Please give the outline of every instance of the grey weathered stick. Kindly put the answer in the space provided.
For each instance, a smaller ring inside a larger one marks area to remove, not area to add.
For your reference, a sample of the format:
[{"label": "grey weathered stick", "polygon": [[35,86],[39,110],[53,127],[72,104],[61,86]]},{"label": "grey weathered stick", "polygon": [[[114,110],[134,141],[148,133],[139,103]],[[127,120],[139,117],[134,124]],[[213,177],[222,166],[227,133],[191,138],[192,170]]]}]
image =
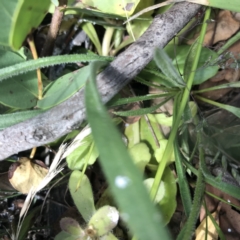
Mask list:
[{"label": "grey weathered stick", "polygon": [[[201,6],[191,3],[183,2],[174,5],[169,11],[156,17],[147,31],[133,44],[113,61],[97,78],[97,83],[104,103],[108,101],[137,75],[149,62],[153,57],[154,48],[158,47],[163,48],[188,22],[197,12]],[[85,119],[84,98],[84,92],[81,90],[65,102],[42,114],[36,117],[8,128],[0,132],[0,160],[18,152],[48,143],[68,133],[78,126]]]}]

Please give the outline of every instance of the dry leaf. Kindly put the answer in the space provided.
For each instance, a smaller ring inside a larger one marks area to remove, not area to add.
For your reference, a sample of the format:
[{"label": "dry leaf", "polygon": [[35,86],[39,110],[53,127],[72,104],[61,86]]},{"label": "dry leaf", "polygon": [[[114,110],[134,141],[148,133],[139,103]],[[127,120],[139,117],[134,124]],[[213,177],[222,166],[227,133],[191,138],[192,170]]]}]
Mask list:
[{"label": "dry leaf", "polygon": [[[196,230],[196,240],[200,240],[205,239],[206,229],[207,229],[207,240],[216,240],[218,239],[218,235],[215,227],[212,221],[208,215],[207,220],[206,218],[204,219]],[[218,214],[219,213],[215,212],[211,214],[212,216],[216,221],[219,225]],[[207,225],[207,228],[206,227]]]},{"label": "dry leaf", "polygon": [[[216,21],[209,23],[207,28],[207,32],[206,32],[203,45],[205,46],[209,46],[218,42],[221,41],[229,39],[231,36],[237,32],[240,26],[238,21],[236,21],[230,11],[224,10],[225,11],[220,11],[216,20]],[[194,36],[194,39],[189,40],[187,44],[192,44],[199,35],[199,33]]]},{"label": "dry leaf", "polygon": [[47,174],[48,170],[44,163],[40,161],[36,160],[35,162],[31,162],[31,160],[25,157],[24,157],[22,158],[21,158],[10,166],[8,174],[9,180],[11,184],[15,189],[24,194],[27,194],[30,190],[33,186],[33,188],[37,188],[43,179]]},{"label": "dry leaf", "polygon": [[[225,68],[220,71],[214,76],[207,81],[199,85],[199,90],[206,89],[212,87],[218,86],[224,84],[238,81],[240,76],[240,70],[237,65],[235,68],[230,66],[232,65],[230,64],[236,64],[237,61],[239,61],[240,47],[240,41],[238,41],[227,50],[227,52],[231,54],[230,55],[229,59],[226,60],[225,64]],[[201,93],[202,96],[208,98],[212,100],[217,100],[225,95],[230,91],[233,89],[231,88],[225,88],[223,89],[222,89]]]}]

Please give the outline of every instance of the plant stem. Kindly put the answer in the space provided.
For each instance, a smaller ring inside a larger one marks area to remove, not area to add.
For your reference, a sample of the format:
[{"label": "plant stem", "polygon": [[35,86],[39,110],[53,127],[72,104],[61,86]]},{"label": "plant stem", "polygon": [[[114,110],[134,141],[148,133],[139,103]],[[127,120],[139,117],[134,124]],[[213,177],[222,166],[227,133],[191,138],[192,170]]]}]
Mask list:
[{"label": "plant stem", "polygon": [[64,14],[63,10],[62,12],[61,10],[67,6],[67,0],[59,0],[59,6],[54,8],[56,9],[55,10],[53,14],[47,37],[45,42],[40,56],[43,57],[52,55],[52,54],[54,47],[54,46],[61,24]]},{"label": "plant stem", "polygon": [[179,125],[181,120],[182,114],[188,101],[189,96],[189,92],[192,86],[195,73],[198,64],[199,58],[201,53],[202,45],[206,31],[207,25],[206,20],[209,19],[211,10],[209,7],[206,11],[201,31],[199,38],[199,44],[196,50],[196,57],[195,57],[187,83],[186,87],[184,90],[179,110],[178,111],[169,139],[161,161],[158,167],[158,168],[150,194],[150,197],[154,200],[156,196],[158,189],[160,185],[164,170],[168,162],[168,160],[173,150],[173,143],[175,139]]},{"label": "plant stem", "polygon": [[112,27],[106,27],[106,28],[102,44],[102,55],[104,56],[108,56],[110,51],[110,46],[113,34],[115,29]]},{"label": "plant stem", "polygon": [[[41,73],[40,68],[38,68],[37,71],[38,87],[38,99],[40,100],[42,99],[43,87]],[[34,60],[38,59],[38,55],[36,49],[32,36],[29,36],[27,39],[28,43],[32,53],[33,57]]]},{"label": "plant stem", "polygon": [[236,35],[231,38],[219,49],[217,53],[220,55],[221,54],[225,51],[236,42],[240,39],[240,33],[239,31]]},{"label": "plant stem", "polygon": [[[182,231],[185,231],[181,234],[180,232],[178,239],[181,239],[188,240],[192,239],[192,233],[193,235],[195,225],[198,218],[202,200],[202,197],[204,193],[205,187],[203,174],[202,173],[200,168],[198,172],[198,177],[195,190],[193,202],[190,214],[185,226]],[[183,233],[183,237],[182,235]]]}]

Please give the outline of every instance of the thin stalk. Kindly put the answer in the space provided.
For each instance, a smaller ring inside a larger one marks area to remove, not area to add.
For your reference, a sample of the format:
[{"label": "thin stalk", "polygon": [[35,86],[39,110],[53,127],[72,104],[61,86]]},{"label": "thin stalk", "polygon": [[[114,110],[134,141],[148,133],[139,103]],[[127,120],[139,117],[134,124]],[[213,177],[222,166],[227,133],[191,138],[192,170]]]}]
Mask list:
[{"label": "thin stalk", "polygon": [[[37,71],[38,87],[38,99],[40,100],[42,99],[43,89],[42,78],[40,68],[38,68]],[[38,55],[36,49],[33,39],[30,35],[27,39],[28,43],[32,53],[33,57],[34,60],[38,59]]]},{"label": "thin stalk", "polygon": [[191,211],[188,219],[184,227],[178,236],[177,240],[181,240],[179,239],[185,240],[192,239],[192,234],[193,234],[197,219],[198,219],[200,209],[202,200],[202,197],[204,193],[205,187],[203,179],[204,181],[203,173],[202,175],[201,170],[199,170],[198,175],[193,202],[192,207],[192,211]]},{"label": "thin stalk", "polygon": [[[187,240],[188,239],[192,239],[192,235],[194,231],[195,227],[199,214],[199,212],[201,207],[202,199],[205,189],[204,177],[203,176],[202,171],[200,168],[198,171],[198,176],[195,189],[193,202],[190,214],[185,226],[183,236],[181,239]],[[200,150],[200,158],[202,158],[204,157],[203,150]]]},{"label": "thin stalk", "polygon": [[102,47],[102,55],[104,56],[108,56],[110,51],[110,46],[113,35],[115,29],[112,27],[106,27],[105,33],[103,38]]},{"label": "thin stalk", "polygon": [[239,31],[236,35],[231,38],[219,49],[217,53],[218,53],[219,56],[221,54],[225,51],[236,42],[240,39],[240,33]]},{"label": "thin stalk", "polygon": [[173,125],[172,131],[171,131],[169,139],[161,161],[158,167],[158,168],[150,194],[150,197],[154,200],[156,196],[163,174],[165,168],[167,164],[169,158],[173,150],[173,143],[175,139],[177,133],[178,127],[180,123],[183,112],[188,101],[189,96],[189,92],[192,86],[195,73],[201,53],[202,45],[206,31],[207,25],[207,20],[210,16],[211,10],[209,7],[206,11],[201,31],[199,38],[199,44],[196,51],[196,56],[193,63],[186,87],[184,90],[181,103],[176,118],[175,122]]}]

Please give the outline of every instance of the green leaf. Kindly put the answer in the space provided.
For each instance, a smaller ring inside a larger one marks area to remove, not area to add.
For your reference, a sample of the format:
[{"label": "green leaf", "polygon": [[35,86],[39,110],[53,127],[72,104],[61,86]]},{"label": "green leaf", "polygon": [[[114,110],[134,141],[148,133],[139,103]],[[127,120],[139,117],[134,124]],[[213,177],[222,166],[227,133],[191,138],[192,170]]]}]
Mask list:
[{"label": "green leaf", "polygon": [[225,9],[223,10],[228,10],[236,12],[240,12],[240,8],[238,0],[227,1],[223,0],[204,0],[194,1],[192,0],[194,3],[201,4],[211,7]]},{"label": "green leaf", "polygon": [[159,239],[159,235],[164,239],[170,239],[169,235],[163,225],[162,218],[160,214],[152,203],[142,182],[141,174],[134,164],[122,140],[121,135],[116,128],[102,103],[96,88],[95,78],[98,67],[95,62],[92,66],[91,77],[89,81],[86,85],[85,96],[87,118],[91,127],[93,136],[100,155],[100,161],[104,172],[107,178],[109,185],[117,203],[122,212],[122,216],[129,226],[132,232],[140,239]]},{"label": "green leaf", "polygon": [[[151,148],[152,151],[154,151],[159,148],[158,147],[158,146],[151,131],[150,132],[150,127],[144,117],[142,117],[140,121],[140,130],[141,140],[142,142],[146,142]],[[162,139],[164,139],[165,138],[162,132],[160,131],[159,130],[159,125],[156,118],[155,119],[155,115],[151,114],[148,114],[149,121],[154,132],[158,142]]]},{"label": "green leaf", "polygon": [[65,217],[60,220],[60,226],[62,230],[66,232],[76,236],[81,237],[81,238],[85,236],[85,232],[84,231],[80,226],[78,222],[74,219],[69,217]]},{"label": "green leaf", "polygon": [[78,210],[81,214],[85,221],[88,222],[90,218],[95,212],[94,200],[91,185],[87,176],[82,173],[76,170],[72,172],[72,173],[69,180],[69,188],[71,195]]},{"label": "green leaf", "polygon": [[72,170],[81,170],[85,163],[87,162],[88,165],[92,165],[96,160],[99,154],[98,155],[98,151],[93,141],[92,136],[92,135],[85,137],[82,141],[80,146],[73,151],[70,155],[68,155],[66,161],[67,159],[68,167]]},{"label": "green leaf", "polygon": [[150,150],[146,143],[141,142],[141,143],[136,144],[132,147],[129,150],[130,154],[133,159],[133,160],[136,165],[141,171],[142,172],[144,172],[145,167],[149,162],[151,158]]},{"label": "green leaf", "polygon": [[131,37],[133,35],[135,39],[138,39],[148,28],[152,22],[152,19],[148,20],[136,20],[132,23],[131,24],[127,24],[126,28],[128,32],[128,33]]},{"label": "green leaf", "polygon": [[20,230],[19,234],[17,239],[26,239],[27,235],[33,224],[35,220],[39,215],[39,214],[41,207],[42,206],[37,206],[39,207],[36,207],[30,211],[28,213],[24,220],[23,220],[21,229]]},{"label": "green leaf", "polygon": [[183,158],[180,152],[180,148],[177,142],[175,142],[174,145],[174,153],[176,158],[175,163],[176,168],[177,172],[179,189],[181,197],[183,204],[184,210],[187,217],[188,217],[191,211],[191,206],[192,206],[191,202],[192,202],[189,185],[186,176],[186,170],[183,166],[182,161],[183,163]]},{"label": "green leaf", "polygon": [[127,141],[128,145],[128,148],[130,148],[134,146],[134,145],[139,143],[140,141],[139,123],[139,122],[140,121],[138,121],[134,123],[129,125],[126,125],[125,128],[124,134],[127,138],[128,142]]},{"label": "green leaf", "polygon": [[224,104],[210,100],[199,96],[197,96],[195,97],[207,103],[220,108],[226,110],[230,112],[239,118],[240,118],[240,108],[239,108],[225,104]]},{"label": "green leaf", "polygon": [[[6,81],[0,83],[0,102],[4,105],[13,108],[21,109],[25,109],[33,107],[36,105],[37,99],[38,90],[37,83],[37,76],[35,71],[32,71],[25,74],[16,76],[11,78]],[[13,65],[17,63],[22,63],[26,62],[22,56],[16,52],[8,51],[0,49],[0,69]]]},{"label": "green leaf", "polygon": [[87,228],[93,228],[96,232],[96,233],[95,237],[99,237],[104,235],[110,232],[114,228],[115,228],[118,222],[119,218],[119,213],[115,207],[107,206],[103,206],[103,207],[97,210],[90,220]]},{"label": "green leaf", "polygon": [[158,49],[155,50],[154,57],[155,62],[160,69],[171,81],[172,87],[184,87],[185,85],[185,83],[182,78],[173,65],[171,60],[168,56],[163,49],[156,48]]},{"label": "green leaf", "polygon": [[0,130],[11,126],[24,121],[26,120],[34,117],[45,112],[44,110],[32,110],[30,111],[24,111],[13,113],[0,115]]},{"label": "green leaf", "polygon": [[64,231],[62,231],[56,235],[54,239],[55,240],[78,240],[80,239],[76,236],[74,236]]},{"label": "green leaf", "polygon": [[99,238],[99,240],[117,240],[119,239],[115,237],[112,233],[109,233]]},{"label": "green leaf", "polygon": [[165,221],[166,224],[169,223],[169,222],[173,215],[176,209],[177,205],[176,197],[177,195],[177,187],[176,180],[170,168],[168,167],[166,167],[164,171],[164,172],[162,180],[164,183],[165,189],[165,193],[159,204],[161,206],[163,217]]},{"label": "green leaf", "polygon": [[83,87],[89,76],[90,72],[90,66],[86,66],[82,68],[73,72],[67,74],[61,77],[55,81],[49,84],[44,91],[44,95],[42,99],[38,101],[37,106],[39,108],[43,109],[47,109],[57,105],[69,98],[81,88]]},{"label": "green leaf", "polygon": [[[161,139],[160,141],[159,139],[160,148],[157,148],[154,153],[156,159],[159,164],[160,162],[161,161],[165,150],[167,145],[168,141],[167,139]],[[174,153],[173,151],[168,160],[168,163],[174,162],[175,160]]]},{"label": "green leaf", "polygon": [[[202,83],[208,79],[214,76],[218,71],[219,67],[216,65],[208,66],[208,61],[210,61],[210,59],[215,59],[219,56],[218,55],[217,53],[207,48],[202,48],[200,57],[198,63],[197,69],[194,76],[193,85],[197,85]],[[193,60],[194,60],[196,52],[196,48],[198,47],[198,41],[197,41],[191,46],[182,46],[178,47],[179,51],[178,56],[180,56],[175,59],[175,65],[176,63],[179,67],[179,71],[184,75],[184,78],[188,76],[189,75]]]},{"label": "green leaf", "polygon": [[157,121],[160,125],[168,126],[170,127],[172,126],[173,118],[172,116],[168,116],[164,113],[160,113],[158,114],[154,114],[155,117]]},{"label": "green leaf", "polygon": [[111,2],[111,4],[110,5],[108,0],[82,0],[81,2],[87,6],[90,6],[99,10],[106,13],[119,15],[125,17],[127,13],[128,16],[132,14],[140,1],[141,0],[123,0],[125,1],[119,0],[115,0]]},{"label": "green leaf", "polygon": [[65,55],[40,58],[36,60],[31,60],[0,69],[0,81],[1,81],[5,79],[37,69],[60,64],[72,63],[85,62],[89,62],[98,60],[101,61],[109,61],[113,60],[113,58],[100,56],[90,53],[92,54],[79,54]]},{"label": "green leaf", "polygon": [[0,44],[6,46],[10,46],[12,49],[17,50],[21,47],[24,41],[27,36],[33,29],[37,28],[48,11],[50,4],[50,0],[35,1],[27,0],[13,0],[9,1],[1,1],[0,6],[1,11],[0,18]]},{"label": "green leaf", "polygon": [[101,44],[99,40],[98,35],[96,32],[95,28],[94,28],[92,23],[86,22],[88,23],[85,23],[81,26],[83,31],[84,31],[91,40],[96,48],[99,55],[102,55],[102,51]]},{"label": "green leaf", "polygon": [[[97,16],[99,18],[105,19],[104,18],[118,19],[125,20],[125,16],[123,17],[120,16],[115,14],[111,14],[100,12],[94,9],[84,9],[80,8],[79,4],[74,7],[66,7],[68,8],[61,10],[64,11],[65,15],[82,15],[87,16],[86,15],[94,17],[96,20]],[[98,21],[95,22],[98,23]],[[107,22],[106,23],[107,25]]]}]

